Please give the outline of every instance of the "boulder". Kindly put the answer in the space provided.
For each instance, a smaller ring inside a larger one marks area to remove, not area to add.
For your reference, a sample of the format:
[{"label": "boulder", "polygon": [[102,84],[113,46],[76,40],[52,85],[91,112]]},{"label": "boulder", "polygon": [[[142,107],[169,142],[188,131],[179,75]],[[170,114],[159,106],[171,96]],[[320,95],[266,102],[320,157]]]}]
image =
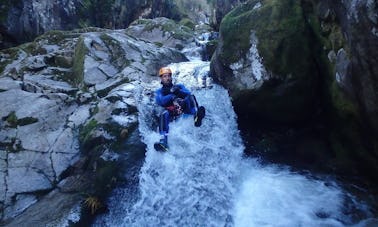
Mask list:
[{"label": "boulder", "polygon": [[[263,2],[257,1],[249,1],[235,9],[225,16],[220,26],[220,39],[218,47],[211,61],[211,71],[216,80],[228,88],[233,98],[236,110],[240,116],[246,116],[250,119],[262,120],[266,122],[276,122],[286,124],[297,123],[309,118],[316,108],[317,98],[316,93],[319,82],[319,72],[310,49],[312,44],[311,35],[306,26],[300,1],[276,2]],[[246,123],[253,125],[252,120]]]}]

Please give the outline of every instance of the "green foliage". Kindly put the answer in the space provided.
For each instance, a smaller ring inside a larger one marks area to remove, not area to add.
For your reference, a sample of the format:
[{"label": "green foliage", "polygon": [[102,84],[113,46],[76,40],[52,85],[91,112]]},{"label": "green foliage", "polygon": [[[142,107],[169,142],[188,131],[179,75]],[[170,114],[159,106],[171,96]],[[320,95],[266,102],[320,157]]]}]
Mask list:
[{"label": "green foliage", "polygon": [[29,117],[20,118],[20,119],[16,116],[16,112],[14,111],[13,111],[9,113],[9,115],[4,118],[3,118],[11,128],[15,128],[18,126],[23,126],[35,123],[36,122],[38,122],[38,120],[37,118]]},{"label": "green foliage", "polygon": [[40,36],[35,39],[35,43],[36,42],[42,41],[40,40],[46,41],[50,44],[58,44],[62,42],[66,37],[67,39],[67,32],[65,31],[53,30],[51,30]]},{"label": "green foliage", "polygon": [[15,111],[12,111],[6,118],[5,120],[8,124],[10,127],[15,128],[17,127],[18,118],[17,117]]},{"label": "green foliage", "polygon": [[107,27],[111,28],[113,24],[113,13],[114,13],[112,9],[115,1],[113,0],[84,0],[80,1],[81,6],[79,9],[79,18],[81,18],[78,24],[82,27],[94,26],[97,27]]},{"label": "green foliage", "polygon": [[98,122],[96,120],[92,119],[85,125],[85,126],[81,128],[79,135],[79,142],[80,140],[81,144],[85,144],[88,140],[90,137],[92,131],[98,126]]},{"label": "green foliage", "polygon": [[83,82],[84,76],[84,65],[85,57],[88,52],[84,42],[84,38],[80,37],[76,45],[74,57],[74,62],[72,71],[71,78],[67,78],[72,84],[79,87],[82,82]]},{"label": "green foliage", "polygon": [[195,26],[195,23],[191,20],[188,18],[184,18],[178,23],[189,28],[192,30],[194,30]]},{"label": "green foliage", "polygon": [[20,50],[19,48],[8,48],[10,49],[1,50],[0,53],[1,58],[0,65],[0,72],[3,72],[7,65],[11,63],[12,61],[16,60],[19,54]]},{"label": "green foliage", "polygon": [[[100,37],[106,45],[110,53],[110,58],[111,56],[110,62],[120,70],[121,70],[126,67],[127,67],[132,63],[133,59],[130,60],[126,58],[123,48],[121,46],[122,44],[117,40],[112,38],[112,37],[105,33],[101,34]],[[130,46],[138,51],[139,51],[138,47],[130,43]]]},{"label": "green foliage", "polygon": [[5,24],[8,16],[8,12],[12,5],[13,0],[1,0],[0,11],[0,24]]}]

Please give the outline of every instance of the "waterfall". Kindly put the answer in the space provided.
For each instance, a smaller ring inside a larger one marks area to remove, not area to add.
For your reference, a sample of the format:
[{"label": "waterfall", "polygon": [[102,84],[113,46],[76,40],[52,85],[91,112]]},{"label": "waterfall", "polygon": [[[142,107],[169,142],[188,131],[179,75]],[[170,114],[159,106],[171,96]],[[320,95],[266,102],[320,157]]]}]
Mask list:
[{"label": "waterfall", "polygon": [[206,108],[206,116],[201,127],[194,127],[192,117],[183,117],[171,123],[168,142],[170,151],[163,153],[154,151],[153,144],[160,139],[155,125],[156,117],[154,99],[150,94],[160,86],[159,81],[148,84],[140,84],[137,94],[139,115],[139,130],[146,146],[146,157],[138,175],[138,183],[132,191],[128,188],[118,188],[110,199],[110,212],[97,219],[94,226],[287,226],[343,226],[357,223],[352,211],[369,214],[368,207],[358,201],[332,180],[322,179],[293,172],[288,167],[276,165],[264,165],[254,158],[243,157],[244,146],[237,127],[236,117],[227,91],[219,85],[211,84],[211,80],[207,75],[209,71],[209,62],[195,60],[189,62],[177,63],[170,65],[174,73],[173,77],[175,82],[185,84],[197,98],[198,102]]}]

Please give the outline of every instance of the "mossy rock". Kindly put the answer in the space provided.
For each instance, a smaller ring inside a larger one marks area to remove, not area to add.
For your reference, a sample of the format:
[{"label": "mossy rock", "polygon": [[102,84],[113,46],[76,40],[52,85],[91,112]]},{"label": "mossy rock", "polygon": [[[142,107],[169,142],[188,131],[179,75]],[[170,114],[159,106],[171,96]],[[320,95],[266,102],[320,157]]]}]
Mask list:
[{"label": "mossy rock", "polygon": [[[132,61],[126,58],[125,58],[121,42],[120,44],[118,40],[116,40],[107,34],[103,32],[100,36],[101,40],[105,43],[107,47],[110,52],[111,59],[110,60],[113,64],[115,66],[120,70],[121,70],[131,65]],[[135,47],[136,50],[139,47]]]},{"label": "mossy rock", "polygon": [[[220,25],[220,32],[223,39],[223,51],[220,56],[223,62],[229,65],[245,57],[250,48],[250,35],[252,30],[256,32],[256,35],[259,41],[258,46],[259,52],[264,60],[264,65],[276,75],[284,77],[290,74],[295,78],[304,76],[309,72],[311,61],[310,51],[308,47],[310,43],[307,37],[301,4],[300,0],[278,1],[268,0],[262,1],[254,0],[246,3],[227,14]],[[256,4],[261,2],[261,8],[255,8]]]},{"label": "mossy rock", "polygon": [[173,36],[173,38],[180,40],[186,40],[192,38],[193,38],[193,30],[189,27],[182,25],[179,24],[173,20],[166,18],[159,18],[155,19],[139,19],[135,21],[130,26],[140,24],[144,25],[144,31],[150,32],[151,31],[155,29],[158,29],[163,31],[163,32]]},{"label": "mossy rock", "polygon": [[92,133],[95,129],[99,127],[99,125],[97,121],[93,119],[90,120],[90,121],[80,128],[79,139],[80,143],[84,149],[87,149],[91,147],[95,146],[92,140],[94,139],[92,135]]},{"label": "mossy rock", "polygon": [[196,29],[195,28],[195,24],[191,19],[187,18],[183,18],[179,23],[179,24],[187,27],[191,29],[192,30]]},{"label": "mossy rock", "polygon": [[71,76],[66,79],[71,82],[71,84],[78,87],[82,85],[83,84],[84,76],[84,67],[85,57],[86,55],[89,51],[85,45],[84,41],[84,37],[80,37],[76,45],[73,61],[73,65],[72,69],[73,73],[68,76]]},{"label": "mossy rock", "polygon": [[0,56],[1,54],[2,59],[0,62],[0,72],[3,72],[7,65],[11,63],[13,61],[17,59],[19,55],[22,51],[21,49],[17,47],[12,47],[14,48],[10,48],[3,50],[0,51]]},{"label": "mossy rock", "polygon": [[[261,117],[267,121],[286,123],[293,123],[303,121],[315,112],[314,108],[318,102],[316,94],[319,88],[319,76],[320,72],[315,61],[316,57],[312,48],[315,41],[312,33],[306,22],[300,0],[279,1],[273,0],[260,1],[256,0],[251,0],[236,8],[224,17],[220,26],[221,48],[217,52],[216,58],[217,64],[226,67],[222,75],[217,75],[226,85],[230,90],[238,113],[248,115]],[[263,87],[246,89],[237,87],[238,81],[232,82],[230,65],[243,60],[248,61],[247,57],[251,47],[251,37],[253,33],[258,40],[257,48],[263,64],[271,78],[263,83]]]},{"label": "mossy rock", "polygon": [[8,126],[12,128],[16,128],[18,126],[23,126],[31,124],[38,122],[38,119],[33,117],[28,117],[20,118],[20,119],[16,116],[16,112],[15,111],[11,111],[8,116],[4,117],[3,120],[7,122]]}]

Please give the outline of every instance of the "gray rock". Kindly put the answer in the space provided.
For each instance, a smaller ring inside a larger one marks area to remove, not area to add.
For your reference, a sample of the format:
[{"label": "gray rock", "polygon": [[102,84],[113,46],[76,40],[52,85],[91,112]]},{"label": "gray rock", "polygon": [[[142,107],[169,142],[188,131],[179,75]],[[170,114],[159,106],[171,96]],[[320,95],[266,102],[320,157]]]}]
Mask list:
[{"label": "gray rock", "polygon": [[84,105],[82,106],[78,106],[77,108],[68,118],[69,123],[68,123],[70,127],[75,128],[85,123],[86,121],[90,116],[90,111],[89,113],[90,106],[88,105]]},{"label": "gray rock", "polygon": [[78,160],[79,156],[79,144],[78,140],[74,135],[73,130],[70,128],[66,128],[59,136],[56,140],[51,149],[52,154],[51,157],[53,167],[55,171],[57,177],[59,177],[63,171],[73,164]]},{"label": "gray rock", "polygon": [[3,91],[14,89],[21,89],[21,82],[19,81],[13,80],[12,78],[6,77],[0,77],[0,92]]},{"label": "gray rock", "polygon": [[92,85],[104,83],[107,79],[107,76],[98,68],[100,64],[91,57],[87,57],[86,56],[84,68],[85,66],[84,75],[84,83],[89,86],[94,86]]},{"label": "gray rock", "polygon": [[0,150],[0,203],[5,201],[5,193],[7,188],[6,185],[5,177],[6,177],[7,164],[7,152],[3,150]]},{"label": "gray rock", "polygon": [[[10,219],[19,211],[23,211],[15,220],[4,220],[10,222],[9,226],[18,226],[26,223],[36,226],[44,226],[53,223],[60,223],[62,217],[68,214],[80,201],[79,191],[85,191],[90,182],[85,177],[86,165],[77,165],[82,160],[87,160],[80,152],[78,136],[80,128],[92,119],[102,125],[90,131],[88,142],[97,142],[101,145],[108,145],[116,141],[123,129],[136,124],[138,120],[135,96],[135,85],[141,81],[149,81],[156,80],[156,71],[164,64],[186,60],[185,56],[175,49],[158,46],[154,44],[128,35],[122,30],[112,30],[94,29],[96,31],[82,34],[66,32],[57,44],[52,43],[55,32],[41,37],[32,45],[27,46],[31,49],[35,48],[39,51],[24,52],[20,50],[15,58],[2,53],[0,61],[6,60],[10,62],[4,69],[0,77],[0,99],[4,105],[0,109],[0,139],[5,148],[0,154],[0,204],[4,205],[4,209],[0,209],[0,216]],[[76,176],[62,175],[69,167],[85,174]],[[75,194],[69,195],[55,191],[43,196],[45,192],[57,188]],[[71,57],[77,63],[80,58],[85,60],[71,68],[70,63]],[[113,159],[117,155],[104,153],[104,159]],[[32,205],[33,197],[37,194],[39,201]],[[82,53],[77,53],[76,48],[83,48]],[[17,197],[25,194],[31,195],[27,198]],[[59,58],[66,63],[58,64]],[[80,42],[76,45],[78,40],[84,40],[84,45]],[[106,130],[110,124],[112,132]],[[47,206],[55,209],[42,209]],[[40,49],[44,54],[30,54],[39,53]],[[23,118],[27,123],[20,123]],[[55,38],[63,34],[57,33]]]},{"label": "gray rock", "polygon": [[52,168],[51,162],[50,155],[49,153],[45,153],[30,151],[20,151],[18,152],[13,152],[9,153],[8,158],[8,168],[19,168],[34,169],[38,171],[48,177],[50,181],[54,181],[55,179],[55,174]]},{"label": "gray rock", "polygon": [[62,224],[66,219],[75,207],[81,207],[77,205],[81,202],[82,197],[78,193],[72,194],[59,192],[59,190],[54,190],[34,204],[21,214],[14,220],[7,224],[7,227],[12,227],[23,226],[27,223],[28,226],[66,226]]},{"label": "gray rock", "polygon": [[5,213],[4,219],[12,218],[15,217],[20,214],[33,204],[35,204],[37,201],[37,197],[33,195],[32,195],[21,194],[16,196],[15,201],[16,201],[13,206],[10,206],[6,208],[4,213]]},{"label": "gray rock", "polygon": [[336,62],[336,70],[335,77],[336,81],[339,85],[341,87],[348,91],[350,95],[353,91],[352,92],[353,87],[350,76],[348,68],[349,67],[351,62],[344,49],[340,49],[337,53]]},{"label": "gray rock", "polygon": [[53,79],[54,75],[35,75],[28,74],[24,75],[24,87],[32,87],[28,89],[25,90],[28,91],[35,92],[37,91],[45,93],[50,93],[48,92],[56,93],[60,93],[60,92],[68,94],[73,94],[78,90],[77,88],[73,88],[71,85],[66,82],[62,81],[57,81]]},{"label": "gray rock", "polygon": [[[153,20],[145,19],[134,21],[126,30],[127,33],[133,36],[147,40],[150,42],[163,44],[164,46],[181,49],[183,47],[187,44],[194,41],[194,32],[187,28],[183,26],[164,26],[170,24],[176,24],[173,20],[167,18],[161,17],[159,18],[154,18]],[[167,27],[171,27],[171,30],[165,29]]]},{"label": "gray rock", "polygon": [[[6,190],[7,190],[5,178],[6,178],[6,174],[3,170],[5,170],[5,168],[2,170],[0,172],[0,203],[4,203],[5,199]],[[0,162],[3,162],[1,159]]]},{"label": "gray rock", "polygon": [[30,192],[52,189],[53,186],[48,177],[36,169],[25,167],[21,167],[19,168],[8,168],[8,175],[6,176],[7,188],[7,195],[6,193],[7,198],[6,200],[9,201],[8,198],[12,197],[16,194]]}]

